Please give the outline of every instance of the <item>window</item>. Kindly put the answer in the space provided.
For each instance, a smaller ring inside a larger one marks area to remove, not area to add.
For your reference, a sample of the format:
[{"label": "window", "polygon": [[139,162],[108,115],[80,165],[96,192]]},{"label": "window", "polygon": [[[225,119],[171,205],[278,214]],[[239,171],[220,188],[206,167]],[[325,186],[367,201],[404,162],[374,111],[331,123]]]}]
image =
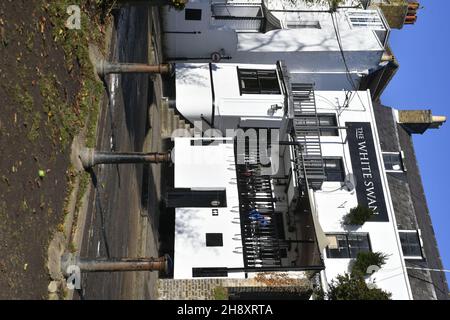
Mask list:
[{"label": "window", "polygon": [[323,159],[324,163],[324,166],[326,178],[326,181],[344,182],[345,178],[345,171],[343,167],[343,163],[341,158],[325,158]]},{"label": "window", "polygon": [[348,19],[350,23],[353,28],[369,28],[375,30],[386,30],[386,29],[377,10],[349,10],[347,13]]},{"label": "window", "polygon": [[353,234],[351,233],[347,235],[348,245],[350,253],[350,257],[352,258],[356,258],[358,253],[361,252],[367,252],[371,251],[370,248],[368,236],[367,234]]},{"label": "window", "polygon": [[201,20],[202,12],[202,10],[200,9],[185,9],[185,20]]},{"label": "window", "polygon": [[326,250],[328,258],[356,258],[359,252],[366,252],[371,251],[369,238],[369,234],[357,233],[351,233],[347,234],[343,234],[327,235],[327,237],[329,244]]},{"label": "window", "polygon": [[255,32],[262,31],[264,24],[264,16],[262,7],[259,5],[245,5],[214,3],[212,6],[212,25],[219,26],[226,26],[238,32]]},{"label": "window", "polygon": [[396,152],[383,152],[383,159],[385,168],[387,171],[396,172],[403,172],[404,170],[402,158],[402,153]]},{"label": "window", "polygon": [[[300,119],[296,119],[296,122],[302,125],[310,127],[315,127],[318,125],[321,136],[338,136],[339,134],[337,127],[336,115],[318,114],[316,121],[316,116],[304,116]],[[313,134],[313,132],[310,133]]]},{"label": "window", "polygon": [[[337,136],[339,135],[337,127],[337,123],[336,116],[334,115],[322,115],[318,114],[319,121],[319,125],[320,135],[323,136]],[[330,128],[333,127],[335,128]]]},{"label": "window", "polygon": [[412,231],[399,231],[399,234],[401,242],[403,254],[406,260],[407,259],[421,259],[423,258],[421,245],[419,236],[418,231],[414,230]]},{"label": "window", "polygon": [[195,277],[227,277],[228,273],[226,268],[212,267],[207,267],[203,268],[192,268],[192,276]]},{"label": "window", "polygon": [[287,28],[290,29],[313,28],[311,29],[321,29],[321,27],[319,21],[287,21],[286,24]]},{"label": "window", "polygon": [[240,89],[241,94],[281,94],[280,86],[277,74],[275,70],[263,70],[241,69],[238,68],[238,74]]},{"label": "window", "polygon": [[206,246],[209,247],[219,247],[223,246],[223,237],[222,233],[206,233]]}]

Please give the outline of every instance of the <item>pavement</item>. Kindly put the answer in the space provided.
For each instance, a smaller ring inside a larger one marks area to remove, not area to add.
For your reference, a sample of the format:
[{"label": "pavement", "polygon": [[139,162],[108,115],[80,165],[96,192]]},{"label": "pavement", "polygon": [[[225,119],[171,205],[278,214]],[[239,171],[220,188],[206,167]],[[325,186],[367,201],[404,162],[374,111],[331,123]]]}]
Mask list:
[{"label": "pavement", "polygon": [[[123,164],[121,165],[99,165],[91,172],[92,186],[88,202],[86,221],[80,248],[80,258],[87,259],[135,257],[158,257],[158,234],[159,200],[161,196],[161,165]],[[161,151],[161,131],[158,112],[161,99],[161,77],[142,74],[125,74],[106,76],[110,103],[103,107],[99,122],[97,150],[124,152],[130,151],[143,152]],[[153,32],[154,19],[157,15],[155,10],[144,5],[123,7],[116,11],[109,60],[122,62],[151,63],[160,60],[153,47],[153,43],[159,43],[159,34]],[[74,299],[156,299],[158,273],[154,272],[111,272],[107,273],[82,273],[82,290],[74,295]]]}]

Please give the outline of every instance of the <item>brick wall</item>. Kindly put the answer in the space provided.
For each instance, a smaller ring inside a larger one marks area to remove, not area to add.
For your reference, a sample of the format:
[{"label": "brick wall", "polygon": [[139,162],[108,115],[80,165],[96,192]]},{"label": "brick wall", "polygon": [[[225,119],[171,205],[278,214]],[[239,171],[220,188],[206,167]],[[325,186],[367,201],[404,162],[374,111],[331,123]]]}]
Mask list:
[{"label": "brick wall", "polygon": [[253,279],[238,279],[217,278],[213,279],[160,279],[158,282],[158,300],[215,300],[214,289],[218,287],[227,288],[233,288],[233,292],[238,292],[239,288],[246,292],[256,291],[273,292],[287,291],[288,292],[295,292],[303,294],[308,293],[310,288],[310,281],[306,279],[290,279],[290,285],[268,285]]}]

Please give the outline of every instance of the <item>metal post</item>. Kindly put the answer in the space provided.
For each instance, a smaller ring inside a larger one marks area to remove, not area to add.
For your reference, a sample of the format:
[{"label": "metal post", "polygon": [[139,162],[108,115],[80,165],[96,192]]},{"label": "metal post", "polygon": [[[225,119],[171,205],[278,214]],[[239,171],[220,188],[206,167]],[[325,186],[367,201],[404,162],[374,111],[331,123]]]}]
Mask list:
[{"label": "metal post", "polygon": [[161,271],[167,273],[169,270],[169,265],[167,257],[161,257],[159,258],[123,258],[119,259],[99,260],[79,260],[76,265],[79,267],[81,272],[111,272],[134,271]]},{"label": "metal post", "polygon": [[151,258],[121,258],[99,259],[94,259],[90,260],[77,258],[72,253],[65,253],[61,259],[61,269],[62,273],[65,277],[69,277],[73,272],[77,270],[80,272],[113,272],[136,271],[159,271],[169,273],[172,267],[170,257],[167,255],[157,258],[149,257]]},{"label": "metal post", "polygon": [[97,73],[101,78],[108,74],[115,73],[151,73],[168,74],[172,73],[173,69],[172,64],[158,64],[154,65],[133,63],[129,63],[109,62],[104,60],[100,60],[96,65],[96,69]]},{"label": "metal post", "polygon": [[172,157],[170,152],[164,153],[150,153],[130,152],[118,153],[112,152],[96,151],[91,148],[85,148],[80,151],[79,157],[84,168],[88,169],[98,164],[115,164],[138,163],[154,163],[171,162]]}]

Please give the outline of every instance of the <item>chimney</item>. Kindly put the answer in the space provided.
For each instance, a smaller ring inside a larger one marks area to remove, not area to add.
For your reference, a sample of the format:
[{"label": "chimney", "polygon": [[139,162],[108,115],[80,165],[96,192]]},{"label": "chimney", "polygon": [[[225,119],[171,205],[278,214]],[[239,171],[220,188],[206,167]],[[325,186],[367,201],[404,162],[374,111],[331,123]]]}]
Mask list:
[{"label": "chimney", "polygon": [[381,9],[390,27],[396,29],[402,29],[404,25],[409,25],[414,24],[417,20],[417,12],[419,9],[420,5],[418,2],[409,0],[388,0],[390,1],[376,2],[371,1],[370,9],[373,9],[377,7]]},{"label": "chimney", "polygon": [[412,134],[422,134],[428,129],[437,129],[447,121],[446,116],[433,116],[431,110],[398,110],[398,121],[406,130]]},{"label": "chimney", "polygon": [[407,13],[404,24],[414,24],[417,20],[417,11],[419,8],[419,3],[417,2],[410,2],[408,5]]}]

